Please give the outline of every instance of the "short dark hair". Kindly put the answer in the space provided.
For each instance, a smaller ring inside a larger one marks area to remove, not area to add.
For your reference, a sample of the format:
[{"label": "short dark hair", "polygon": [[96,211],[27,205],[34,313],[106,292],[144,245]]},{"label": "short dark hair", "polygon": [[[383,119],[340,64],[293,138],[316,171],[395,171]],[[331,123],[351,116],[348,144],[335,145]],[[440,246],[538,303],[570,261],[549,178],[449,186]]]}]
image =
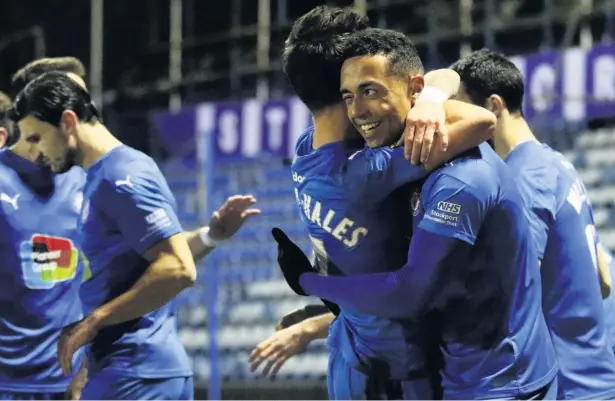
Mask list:
[{"label": "short dark hair", "polygon": [[100,121],[99,113],[92,101],[88,92],[64,73],[58,72],[48,72],[34,79],[18,94],[14,101],[10,119],[17,123],[28,116],[33,116],[42,121],[59,127],[64,110],[71,110],[76,114],[80,121],[87,122],[93,122]]},{"label": "short dark hair", "polygon": [[459,74],[464,88],[473,103],[484,107],[490,95],[499,95],[504,101],[509,111],[523,114],[522,107],[524,92],[523,76],[519,70],[505,55],[486,49],[481,49],[455,62],[450,68]]},{"label": "short dark hair", "polygon": [[10,146],[16,142],[14,138],[15,134],[14,124],[10,117],[10,115],[12,108],[12,103],[10,98],[4,92],[0,92],[0,128],[6,129],[8,136],[6,146]]},{"label": "short dark hair", "polygon": [[311,111],[315,112],[340,103],[341,99],[339,92],[341,67],[343,63],[343,44],[349,34],[369,27],[369,19],[351,8],[341,8],[325,6],[318,6],[298,19],[294,24],[286,41],[283,53],[284,70],[296,94]]},{"label": "short dark hair", "polygon": [[16,72],[12,77],[11,81],[10,90],[12,96],[16,96],[30,81],[45,73],[54,71],[59,72],[75,74],[84,79],[86,75],[86,70],[84,64],[78,59],[74,57],[54,57],[52,58],[43,58],[35,60],[27,64]]},{"label": "short dark hair", "polygon": [[422,62],[414,44],[410,38],[403,33],[390,29],[370,28],[365,30],[353,33],[346,42],[344,53],[344,60],[354,57],[381,55],[387,57],[389,64],[388,66],[390,73],[397,75],[423,74],[424,70]]}]

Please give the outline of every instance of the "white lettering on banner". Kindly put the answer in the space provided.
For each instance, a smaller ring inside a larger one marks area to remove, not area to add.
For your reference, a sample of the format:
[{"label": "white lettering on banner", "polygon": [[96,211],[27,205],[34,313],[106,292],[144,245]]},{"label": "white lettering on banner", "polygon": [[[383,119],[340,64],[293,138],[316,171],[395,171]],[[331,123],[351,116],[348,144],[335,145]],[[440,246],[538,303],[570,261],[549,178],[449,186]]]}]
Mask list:
[{"label": "white lettering on banner", "polygon": [[536,112],[542,112],[546,111],[551,107],[556,89],[557,75],[552,65],[546,63],[542,63],[535,68],[533,74],[530,78],[530,88],[531,104]]},{"label": "white lettering on banner", "polygon": [[[554,121],[560,118],[570,121],[581,121],[587,117],[611,116],[615,107],[615,44],[602,44],[590,49],[572,48],[560,53],[536,54],[525,57],[511,57],[511,61],[517,66],[523,75],[526,86],[526,96],[523,104],[528,110],[529,119],[536,113],[549,112],[549,118]],[[246,157],[257,157],[265,151],[279,156],[293,158],[297,139],[312,122],[310,112],[297,97],[282,100],[266,101],[255,99],[234,103],[207,103],[197,108],[198,117],[195,132],[215,134],[217,143],[214,149],[220,152],[222,156],[235,155]],[[199,150],[207,147],[198,145]]]},{"label": "white lettering on banner", "polygon": [[587,62],[586,51],[582,49],[570,49],[564,53],[562,58],[563,62],[562,81],[562,92],[564,97],[562,107],[562,115],[566,120],[573,121],[578,121],[583,119],[586,115],[585,105],[586,85],[586,80],[579,77],[586,77],[586,66]]},{"label": "white lettering on banner", "polygon": [[265,119],[268,128],[267,135],[268,133],[267,142],[269,150],[276,151],[281,149],[284,138],[284,129],[283,131],[284,124],[288,118],[286,110],[280,107],[269,108],[265,113]]},{"label": "white lettering on banner", "polygon": [[596,101],[603,102],[611,102],[615,101],[615,58],[611,55],[601,55],[595,59],[595,62],[593,68],[593,96]]},{"label": "white lettering on banner", "polygon": [[239,145],[239,133],[238,126],[239,118],[235,112],[230,110],[222,112],[219,118],[218,143],[221,150],[225,153],[234,153],[237,149]]},{"label": "white lettering on banner", "polygon": [[262,150],[262,118],[264,102],[260,100],[252,99],[244,102],[242,110],[242,131],[241,154],[246,157],[254,157],[260,154]]}]

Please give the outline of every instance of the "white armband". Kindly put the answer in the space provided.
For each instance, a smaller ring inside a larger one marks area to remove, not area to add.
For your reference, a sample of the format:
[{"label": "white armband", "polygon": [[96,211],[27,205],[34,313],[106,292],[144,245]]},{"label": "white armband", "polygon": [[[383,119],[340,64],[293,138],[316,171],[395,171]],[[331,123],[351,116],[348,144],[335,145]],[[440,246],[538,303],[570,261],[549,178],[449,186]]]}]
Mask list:
[{"label": "white armband", "polygon": [[211,248],[214,248],[221,241],[217,241],[212,238],[209,233],[210,232],[210,228],[211,227],[207,226],[201,229],[199,233],[201,239],[204,245]]},{"label": "white armband", "polygon": [[439,103],[443,103],[449,99],[449,95],[439,88],[432,86],[425,86],[419,95],[416,101],[418,102],[423,101]]}]

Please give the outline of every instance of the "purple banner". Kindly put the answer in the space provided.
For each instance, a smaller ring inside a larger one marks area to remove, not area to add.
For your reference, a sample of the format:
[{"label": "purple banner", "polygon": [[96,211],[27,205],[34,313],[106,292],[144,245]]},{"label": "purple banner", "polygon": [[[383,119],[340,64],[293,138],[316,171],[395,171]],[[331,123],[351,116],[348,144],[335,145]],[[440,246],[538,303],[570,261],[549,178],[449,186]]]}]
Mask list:
[{"label": "purple banner", "polygon": [[201,135],[213,135],[213,154],[216,162],[231,161],[244,158],[265,157],[292,157],[296,139],[301,132],[311,124],[311,115],[305,106],[296,98],[282,100],[261,101],[252,99],[244,102],[209,104],[201,105],[197,110],[196,124]]},{"label": "purple banner", "polygon": [[586,103],[587,107],[586,115],[590,118],[606,117],[615,115],[615,47],[610,45],[602,45],[594,48],[589,51],[586,56],[586,90],[588,99]]},{"label": "purple banner", "polygon": [[[311,124],[311,115],[304,105],[296,98],[264,101],[253,99],[237,102],[205,103],[194,109],[182,110],[178,115],[164,112],[154,113],[154,119],[161,139],[168,151],[185,161],[195,161],[196,135],[206,136],[212,145],[215,162],[268,156],[289,158],[293,156],[296,139],[305,128]],[[575,122],[598,117],[615,116],[615,45],[600,45],[588,50],[575,48],[560,52],[547,52],[524,57],[511,58],[523,74],[525,83],[524,111],[526,117],[531,124],[551,124],[563,120]]]},{"label": "purple banner", "polygon": [[526,72],[525,79],[526,96],[524,101],[525,117],[531,121],[535,116],[539,115],[547,120],[561,115],[562,109],[562,82],[561,75],[558,68],[559,54],[554,52],[535,54],[526,58],[525,63]]}]

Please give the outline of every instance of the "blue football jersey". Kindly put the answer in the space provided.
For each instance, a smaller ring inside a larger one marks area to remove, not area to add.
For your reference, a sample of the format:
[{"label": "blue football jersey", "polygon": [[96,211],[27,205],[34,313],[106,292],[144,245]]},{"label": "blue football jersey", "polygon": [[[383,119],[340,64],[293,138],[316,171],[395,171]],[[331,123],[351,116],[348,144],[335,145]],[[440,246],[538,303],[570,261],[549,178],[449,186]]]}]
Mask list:
[{"label": "blue football jersey", "polygon": [[[329,143],[317,149],[312,148],[313,128],[309,128],[299,139],[296,148],[296,156],[291,166],[295,193],[300,215],[309,233],[318,267],[321,273],[333,276],[344,276],[395,270],[405,262],[412,228],[412,213],[409,188],[403,188],[405,184],[424,177],[426,173],[422,167],[413,166],[403,157],[403,148],[388,148],[348,150],[342,142]],[[387,362],[395,379],[405,379],[409,370],[420,369],[423,363],[422,350],[407,345],[410,336],[417,335],[407,322],[384,319],[360,313],[350,308],[342,308],[340,315],[331,326],[328,342],[329,346],[340,351],[348,363],[355,364],[373,357]]]},{"label": "blue football jersey", "polygon": [[423,241],[429,236],[447,237],[446,244],[452,244],[456,240],[467,243],[465,260],[455,260],[429,273],[430,293],[421,293],[416,283],[424,283],[420,260],[440,260],[430,247],[421,248],[418,255],[410,255],[411,262],[399,271],[348,277],[329,277],[318,275],[306,275],[302,285],[306,284],[308,293],[335,302],[342,308],[354,307],[365,313],[388,318],[399,318],[427,313],[437,318],[443,358],[442,383],[445,399],[490,399],[526,395],[550,385],[557,372],[554,350],[542,311],[540,274],[538,262],[524,205],[512,172],[487,144],[470,151],[430,174],[423,186],[416,212],[419,223],[412,242],[418,234]]},{"label": "blue football jersey", "polygon": [[[106,154],[89,168],[84,191],[84,202],[80,219],[82,249],[89,263],[91,277],[82,284],[80,292],[85,314],[115,298],[130,289],[150,265],[141,255],[157,242],[183,232],[182,228],[176,216],[176,203],[164,177],[153,160],[144,154],[126,146],[119,146]],[[192,375],[188,356],[178,337],[175,305],[173,301],[156,310],[137,319],[102,329],[88,348],[90,375],[102,369],[132,377],[157,378],[188,376]]]},{"label": "blue football jersey", "polygon": [[[443,341],[444,367],[442,373],[445,398],[466,399],[507,397],[535,391],[548,384],[558,372],[554,352],[541,309],[540,275],[536,253],[523,203],[512,173],[488,145],[482,144],[477,151],[457,159],[432,173],[422,187],[419,228],[435,234],[457,239],[473,245],[468,266],[456,266],[457,276],[452,276],[443,286],[441,295],[449,301],[442,306],[435,306],[440,310]],[[480,337],[482,327],[490,327],[498,321],[503,329],[502,338],[497,345],[486,347],[473,344],[474,336]],[[505,305],[505,314],[500,310],[496,305]]]},{"label": "blue football jersey", "polygon": [[[67,389],[70,379],[62,374],[57,358],[57,342],[62,328],[80,319],[82,311],[78,293],[84,270],[77,244],[78,234],[78,217],[82,203],[85,174],[81,168],[74,168],[63,174],[55,175],[20,157],[9,151],[0,151],[0,267],[0,369],[0,391],[62,393]],[[75,356],[75,367],[79,365]]]},{"label": "blue football jersey", "polygon": [[559,397],[567,399],[602,399],[615,396],[615,358],[608,345],[599,281],[597,259],[597,240],[592,209],[586,190],[573,165],[560,154],[549,147],[536,141],[530,141],[518,145],[504,160],[513,170],[530,216],[533,236],[541,263],[544,314],[551,333],[560,369],[558,384]]}]

